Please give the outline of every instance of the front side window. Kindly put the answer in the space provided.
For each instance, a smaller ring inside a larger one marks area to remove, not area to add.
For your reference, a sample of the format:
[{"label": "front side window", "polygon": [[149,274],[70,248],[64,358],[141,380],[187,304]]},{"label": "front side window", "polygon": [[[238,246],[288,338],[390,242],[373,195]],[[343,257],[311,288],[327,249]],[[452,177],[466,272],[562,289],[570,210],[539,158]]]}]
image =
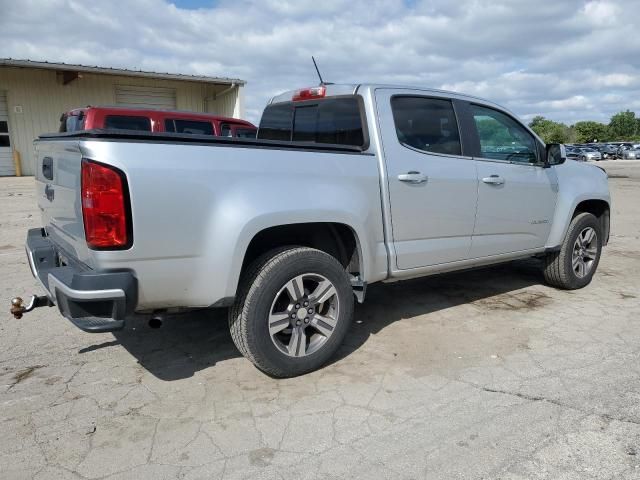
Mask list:
[{"label": "front side window", "polygon": [[426,152],[439,154],[458,155],[462,154],[459,131],[454,110],[450,100],[424,97],[398,96],[392,98],[391,105],[398,139],[401,144]]},{"label": "front side window", "polygon": [[476,105],[471,105],[472,114],[480,141],[480,158],[530,164],[538,164],[536,142],[533,136],[520,124],[508,115],[493,109]]},{"label": "front side window", "polygon": [[172,119],[165,119],[165,131],[188,134],[207,135],[213,135],[213,127],[211,122],[190,120]]},{"label": "front side window", "polygon": [[149,118],[140,116],[110,115],[105,117],[105,128],[132,130],[141,131],[151,131],[151,123]]}]

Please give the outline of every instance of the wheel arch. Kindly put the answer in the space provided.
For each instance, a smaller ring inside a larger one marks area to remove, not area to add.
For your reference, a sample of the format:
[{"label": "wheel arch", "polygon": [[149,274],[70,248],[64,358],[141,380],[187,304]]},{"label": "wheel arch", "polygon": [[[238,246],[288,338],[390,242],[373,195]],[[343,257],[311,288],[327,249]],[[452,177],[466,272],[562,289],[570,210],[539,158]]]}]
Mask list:
[{"label": "wheel arch", "polygon": [[591,213],[597,218],[600,224],[601,231],[603,235],[602,244],[605,245],[608,243],[610,231],[610,206],[607,201],[600,199],[587,199],[589,200],[584,200],[577,204],[573,212],[571,219],[575,218],[579,213]]},{"label": "wheel arch", "polygon": [[372,253],[368,245],[362,241],[364,233],[351,222],[341,221],[316,221],[308,222],[301,221],[288,223],[278,222],[260,223],[248,225],[240,237],[243,241],[237,242],[228,279],[226,283],[227,291],[225,297],[217,302],[215,306],[223,306],[228,305],[233,301],[243,274],[255,259],[270,250],[280,247],[291,246],[304,246],[314,248],[323,251],[336,258],[354,278],[354,290],[364,291],[366,283],[366,274],[372,269],[370,257]]},{"label": "wheel arch", "polygon": [[552,251],[557,249],[562,245],[572,220],[577,215],[581,213],[592,213],[599,220],[603,236],[603,246],[608,243],[610,231],[610,208],[609,197],[587,196],[583,196],[570,203],[560,201],[557,207],[551,232],[546,246],[548,250]]}]

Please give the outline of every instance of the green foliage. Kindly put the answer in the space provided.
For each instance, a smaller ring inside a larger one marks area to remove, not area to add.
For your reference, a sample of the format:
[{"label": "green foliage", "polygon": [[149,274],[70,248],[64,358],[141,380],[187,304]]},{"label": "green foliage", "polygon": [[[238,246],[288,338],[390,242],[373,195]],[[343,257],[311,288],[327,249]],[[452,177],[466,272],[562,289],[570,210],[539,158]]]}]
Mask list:
[{"label": "green foliage", "polygon": [[545,143],[568,143],[570,140],[570,133],[569,128],[565,124],[552,121],[542,116],[535,116],[529,124],[529,127],[540,136]]},{"label": "green foliage", "polygon": [[640,133],[638,130],[638,122],[635,117],[635,112],[627,111],[618,113],[612,116],[609,125],[609,129],[614,140],[629,140],[635,137],[636,134]]},{"label": "green foliage", "polygon": [[640,118],[636,118],[635,112],[627,110],[613,114],[608,125],[594,121],[579,121],[574,125],[568,126],[562,123],[556,122],[539,115],[534,117],[528,125],[542,138],[545,143],[583,143],[617,141],[629,141],[640,140]]},{"label": "green foliage", "polygon": [[502,124],[493,119],[488,118],[477,120],[477,126],[480,137],[485,145],[495,146],[509,144],[512,142],[512,138],[506,127]]},{"label": "green foliage", "polygon": [[607,125],[593,121],[582,121],[576,123],[573,127],[576,133],[576,143],[585,143],[609,141],[610,137],[609,127]]}]

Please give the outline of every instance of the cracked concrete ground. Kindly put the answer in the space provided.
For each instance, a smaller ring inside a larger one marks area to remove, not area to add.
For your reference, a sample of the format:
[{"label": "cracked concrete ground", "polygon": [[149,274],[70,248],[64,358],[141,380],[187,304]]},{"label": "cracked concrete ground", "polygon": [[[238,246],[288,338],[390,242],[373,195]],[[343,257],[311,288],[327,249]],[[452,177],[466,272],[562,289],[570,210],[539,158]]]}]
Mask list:
[{"label": "cracked concrete ground", "polygon": [[356,308],[356,321],[338,358],[324,369],[300,378],[279,381],[266,377],[240,356],[230,340],[224,312],[202,312],[169,318],[162,329],[153,330],[141,321],[116,334],[87,334],[76,329],[55,310],[41,308],[17,321],[8,316],[9,298],[40,291],[27,266],[22,245],[27,228],[40,226],[32,179],[0,178],[0,297],[6,303],[0,321],[0,478],[5,479],[342,479],[639,479],[640,467],[640,162],[601,162],[610,173],[614,204],[612,237],[592,285],[580,291],[558,291],[543,285],[536,262],[528,261],[477,271],[371,287],[366,304]]}]

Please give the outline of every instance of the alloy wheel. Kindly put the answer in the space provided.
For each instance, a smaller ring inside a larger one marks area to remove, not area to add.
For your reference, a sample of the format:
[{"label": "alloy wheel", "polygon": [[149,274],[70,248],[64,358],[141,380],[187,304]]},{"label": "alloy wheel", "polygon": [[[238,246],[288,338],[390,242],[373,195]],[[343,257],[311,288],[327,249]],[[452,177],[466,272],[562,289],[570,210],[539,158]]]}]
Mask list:
[{"label": "alloy wheel", "polygon": [[597,235],[595,231],[592,227],[586,227],[578,235],[574,244],[572,256],[572,268],[577,277],[583,278],[590,273],[597,257]]},{"label": "alloy wheel", "polygon": [[278,292],[273,300],[269,314],[268,325],[271,339],[275,346],[283,353],[292,357],[303,357],[312,354],[320,349],[332,335],[336,328],[340,305],[339,298],[335,287],[332,282],[322,275],[311,273],[306,273],[297,276],[285,284]]}]

